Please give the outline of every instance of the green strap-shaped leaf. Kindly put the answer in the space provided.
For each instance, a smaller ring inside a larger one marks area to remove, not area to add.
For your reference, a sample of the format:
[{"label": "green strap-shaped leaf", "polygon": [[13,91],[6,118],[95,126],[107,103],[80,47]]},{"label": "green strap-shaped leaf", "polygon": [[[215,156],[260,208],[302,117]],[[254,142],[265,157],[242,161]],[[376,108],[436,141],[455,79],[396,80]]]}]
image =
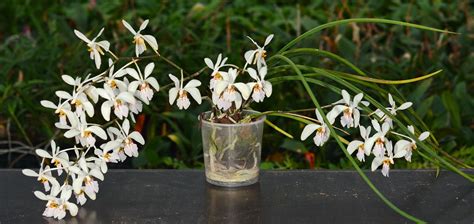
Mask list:
[{"label": "green strap-shaped leaf", "polygon": [[265,120],[265,123],[277,131],[291,139],[295,138],[290,134],[279,127],[268,120]]},{"label": "green strap-shaped leaf", "polygon": [[448,33],[453,34],[457,34],[457,33],[425,26],[411,23],[404,22],[393,20],[384,19],[370,18],[354,18],[352,19],[348,19],[335,21],[324,24],[316,27],[304,33],[293,40],[280,49],[277,54],[280,54],[296,44],[302,40],[324,29],[330,28],[335,26],[347,24],[352,23],[381,23],[397,25],[410,27],[437,32]]}]

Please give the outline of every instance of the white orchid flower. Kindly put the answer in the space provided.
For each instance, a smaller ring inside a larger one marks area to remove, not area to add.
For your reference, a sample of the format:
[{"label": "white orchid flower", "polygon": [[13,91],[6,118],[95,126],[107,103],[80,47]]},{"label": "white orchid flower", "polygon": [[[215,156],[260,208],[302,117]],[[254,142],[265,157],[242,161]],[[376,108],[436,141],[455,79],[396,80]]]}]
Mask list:
[{"label": "white orchid flower", "polygon": [[41,149],[38,149],[34,152],[41,157],[50,159],[51,164],[53,164],[56,166],[59,177],[62,173],[64,168],[69,166],[69,157],[67,152],[61,152],[59,147],[57,147],[55,142],[54,139],[51,143],[52,154],[50,154],[46,151]]},{"label": "white orchid flower", "polygon": [[[232,101],[230,101],[224,100],[223,96],[218,94],[214,91],[213,93],[212,91],[212,100],[213,104],[217,106],[217,108],[221,109],[222,110],[228,110],[232,105]],[[240,95],[239,97],[241,98]]]},{"label": "white orchid flower", "polygon": [[96,194],[99,190],[98,182],[94,178],[99,180],[103,180],[104,178],[103,174],[101,173],[100,168],[93,163],[88,163],[84,157],[80,157],[78,161],[79,168],[75,166],[70,169],[73,173],[78,175],[73,177],[73,181],[72,186],[75,194],[81,194],[83,191],[90,199],[95,200]]},{"label": "white orchid flower", "polygon": [[237,69],[231,68],[228,71],[227,75],[221,74],[223,75],[223,79],[217,82],[216,86],[214,90],[212,98],[213,98],[213,103],[217,105],[218,109],[227,110],[232,106],[232,103],[235,103],[235,108],[239,109],[242,104],[243,100],[247,100],[250,96],[250,89],[245,83],[237,82],[236,84],[235,80],[237,76]]},{"label": "white orchid flower", "polygon": [[63,103],[59,102],[57,105],[50,101],[46,100],[43,100],[40,102],[42,106],[48,108],[53,109],[55,110],[55,114],[57,114],[59,118],[58,124],[63,125],[67,125],[67,116],[71,116],[72,113],[70,104],[66,102],[67,103]]},{"label": "white orchid flower", "polygon": [[[76,136],[76,142],[78,142],[77,139],[79,139],[79,142],[84,146],[90,147],[94,145],[95,145],[96,140],[94,136],[91,134],[94,134],[101,138],[105,140],[106,139],[106,135],[104,130],[98,126],[85,126],[85,125],[81,127],[80,136]],[[65,135],[66,137],[66,132]]]},{"label": "white orchid flower", "polygon": [[110,141],[102,147],[104,151],[109,151],[110,149],[109,148],[113,149],[112,154],[119,156],[118,157],[118,161],[122,162],[126,160],[127,156],[125,153],[124,146],[123,141],[124,143],[124,138],[122,132],[118,129],[114,127],[109,127],[107,130],[108,136],[109,134]]},{"label": "white orchid flower", "polygon": [[222,54],[219,54],[217,58],[215,65],[210,58],[205,58],[204,60],[206,64],[209,68],[213,70],[211,74],[212,77],[210,81],[210,89],[212,90],[214,89],[217,82],[223,79],[221,73],[226,73],[227,75],[227,72],[221,71],[219,70],[226,65],[227,64],[225,64],[228,58],[226,56],[223,60],[222,58]]},{"label": "white orchid flower", "polygon": [[81,206],[85,204],[87,201],[87,199],[84,192],[85,192],[85,188],[82,188],[81,192],[77,194],[75,193],[74,192],[76,199],[76,203],[81,205]]},{"label": "white orchid flower", "polygon": [[[397,114],[397,111],[405,110],[412,106],[414,104],[411,102],[406,102],[402,104],[398,107],[396,107],[396,104],[391,94],[389,92],[388,97],[390,107],[385,108],[394,116]],[[389,116],[379,109],[377,109],[374,113],[382,120],[390,125],[391,128],[393,128],[393,122],[391,118]]]},{"label": "white orchid flower", "polygon": [[[411,140],[410,141],[404,140],[405,139],[400,140],[395,144],[394,151],[394,158],[398,158],[405,157],[405,159],[409,162],[411,162],[412,151],[417,149],[416,141],[413,139],[406,136],[403,136]],[[429,137],[430,133],[430,132],[426,131],[422,133],[421,133],[418,138],[419,141],[422,141]],[[413,126],[409,125],[408,127],[409,131],[413,134],[415,134]]]},{"label": "white orchid flower", "polygon": [[328,141],[330,135],[330,131],[328,127],[325,123],[321,115],[317,109],[315,112],[318,120],[320,124],[309,124],[305,126],[302,132],[301,136],[301,140],[303,141],[316,131],[316,134],[313,140],[316,146],[321,146],[326,142]]},{"label": "white orchid flower", "polygon": [[[141,100],[135,100],[135,103],[128,103],[128,106],[130,113],[132,121],[135,122],[135,120],[134,116],[131,115],[135,114],[139,114],[142,110],[143,109],[143,105]],[[123,82],[127,88],[125,91],[127,91],[136,97],[136,98],[140,99],[143,97],[139,95],[142,93],[140,92],[137,93],[137,91],[130,88],[128,88],[130,85],[130,84],[127,78],[125,77],[123,81]],[[132,88],[134,88],[133,86]]]},{"label": "white orchid flower", "polygon": [[[91,134],[93,134],[99,137],[104,140],[108,139],[107,138],[106,132],[100,127],[96,125],[90,125],[86,122],[85,117],[81,117],[81,122],[78,122],[76,126],[64,127],[61,128],[68,129],[70,129],[64,133],[64,137],[69,138],[75,137],[76,141],[76,143],[81,143],[81,145],[87,147],[91,147],[95,145],[96,140],[94,136]],[[78,120],[77,117],[74,119]]]},{"label": "white orchid flower", "polygon": [[393,146],[391,141],[387,141],[386,143],[386,147],[387,155],[377,156],[373,159],[371,166],[371,170],[374,171],[381,165],[383,164],[382,171],[383,176],[388,177],[389,177],[390,164],[394,164],[393,155]]},{"label": "white orchid flower", "polygon": [[[136,101],[134,102],[136,103],[133,103],[129,104],[129,108],[131,112],[131,113],[135,114],[139,114],[142,110],[143,109],[143,105],[140,100],[139,102],[138,100]],[[130,117],[134,118],[133,116]]]},{"label": "white orchid flower", "polygon": [[[83,205],[87,202],[87,199],[85,193],[85,187],[81,187],[81,189],[79,193],[74,192],[72,185],[70,188],[76,199],[76,204]],[[76,173],[71,172],[70,175],[73,181],[77,179],[76,176],[77,176]]]},{"label": "white orchid flower", "polygon": [[90,40],[82,33],[78,30],[74,30],[75,35],[82,40],[87,43],[88,49],[90,53],[90,58],[95,61],[96,68],[99,69],[101,64],[101,55],[104,55],[104,49],[107,53],[109,51],[110,43],[107,41],[102,41],[96,42],[96,39],[101,35],[104,30],[104,28],[102,28],[94,39]]},{"label": "white orchid flower", "polygon": [[351,154],[357,149],[358,151],[356,155],[358,159],[361,163],[365,161],[365,156],[369,156],[370,154],[370,150],[366,150],[365,147],[365,142],[367,142],[369,138],[371,130],[370,126],[366,128],[362,126],[360,126],[360,134],[364,141],[356,140],[352,140],[347,147],[347,151]]},{"label": "white orchid flower", "polygon": [[104,80],[107,85],[112,89],[113,89],[115,94],[117,94],[120,92],[127,91],[128,85],[123,81],[116,78],[118,78],[124,76],[127,72],[123,69],[119,69],[118,71],[114,71],[114,66],[113,62],[110,58],[108,62],[109,64],[109,72],[108,76],[104,77]]},{"label": "white orchid flower", "polygon": [[372,150],[372,153],[376,156],[380,157],[384,155],[386,148],[385,149],[385,144],[388,140],[385,136],[388,132],[390,128],[389,124],[385,123],[382,124],[382,127],[376,120],[372,120],[372,125],[374,129],[377,133],[367,140],[364,145],[365,149],[364,150],[368,151]]},{"label": "white orchid flower", "polygon": [[[88,175],[83,177],[84,178],[83,183],[84,181],[84,186],[83,190],[86,195],[94,201],[99,190],[99,186],[97,181],[92,177]],[[78,178],[82,177],[83,176],[79,176]],[[79,191],[82,191],[82,187],[81,190]]]},{"label": "white orchid flower", "polygon": [[156,79],[155,78],[150,76],[155,66],[155,64],[153,63],[149,63],[145,68],[144,72],[144,76],[140,73],[142,72],[136,70],[132,68],[128,68],[127,67],[126,72],[136,80],[131,82],[128,87],[128,91],[134,93],[137,89],[138,87],[138,94],[143,102],[148,105],[153,96],[153,90],[149,86],[153,87],[156,91],[159,91],[159,85]]},{"label": "white orchid flower", "polygon": [[78,209],[77,205],[68,201],[70,199],[72,192],[69,185],[65,185],[65,189],[61,191],[61,194],[59,198],[57,198],[57,194],[59,193],[47,195],[39,191],[34,192],[35,196],[41,200],[47,201],[46,208],[43,213],[43,216],[48,217],[53,217],[59,219],[61,219],[65,217],[67,210],[73,216],[77,216]]},{"label": "white orchid flower", "polygon": [[125,151],[123,147],[119,147],[120,148],[116,148],[114,151],[118,156],[120,161],[122,162],[126,160],[127,156],[125,153]]},{"label": "white orchid flower", "polygon": [[[137,144],[134,143],[137,142],[142,145],[146,142],[145,141],[143,137],[138,131],[134,131],[130,133],[130,124],[129,122],[126,118],[120,127],[120,130],[114,127],[111,127],[107,130],[111,133],[112,133],[118,137],[115,141],[119,142],[121,144],[117,147],[116,143],[110,143],[113,144],[109,147],[113,148],[118,149],[116,148],[122,149],[125,154],[130,157],[137,157],[138,155],[138,148]],[[120,153],[117,152],[117,154],[121,160]]]},{"label": "white orchid flower", "polygon": [[[113,163],[117,163],[120,159],[117,153],[113,151],[115,149],[121,146],[121,142],[116,140],[113,140],[106,143],[101,146],[102,150],[100,149],[95,149],[94,154],[96,154],[100,160],[106,163],[110,163],[109,162]],[[101,172],[106,173],[107,171],[106,164],[104,169],[104,164],[100,163],[101,168]]]},{"label": "white orchid flower", "polygon": [[122,20],[123,25],[134,35],[134,38],[133,43],[135,43],[135,49],[136,55],[137,57],[144,52],[147,48],[145,42],[152,47],[153,50],[156,51],[158,50],[158,45],[155,37],[151,35],[144,35],[140,33],[145,29],[149,22],[147,18],[141,25],[138,31],[135,31],[130,24],[129,24],[124,20]]},{"label": "white orchid flower", "polygon": [[201,104],[202,100],[201,94],[200,93],[197,87],[201,86],[201,82],[198,80],[194,79],[190,81],[185,85],[183,86],[184,81],[182,71],[181,74],[181,80],[180,80],[175,76],[171,74],[169,74],[169,78],[174,82],[175,87],[171,88],[169,91],[169,102],[172,106],[177,97],[177,105],[180,110],[185,109],[187,109],[190,105],[190,101],[188,97],[188,93],[191,95],[198,104]]},{"label": "white orchid flower", "polygon": [[111,140],[111,141],[101,145],[102,150],[98,148],[95,148],[94,153],[97,157],[91,156],[93,157],[89,157],[85,160],[88,162],[92,162],[91,161],[95,163],[97,167],[100,167],[100,171],[105,174],[106,172],[107,174],[108,168],[107,163],[111,162],[112,163],[117,163],[120,159],[116,152],[112,151],[121,145],[121,142],[115,140]]},{"label": "white orchid flower", "polygon": [[248,83],[248,84],[250,88],[253,92],[252,97],[255,102],[263,102],[264,97],[270,97],[272,93],[272,84],[264,79],[267,73],[267,67],[265,66],[260,68],[259,72],[258,73],[260,74],[257,74],[256,70],[252,68],[248,68],[247,71],[252,78],[258,82],[254,82]]},{"label": "white orchid flower", "polygon": [[265,59],[266,57],[266,50],[264,49],[271,41],[274,35],[272,34],[268,36],[267,37],[262,47],[261,47],[251,38],[247,36],[254,44],[257,48],[257,49],[248,51],[244,54],[244,58],[245,58],[247,64],[253,65],[256,64],[258,68],[259,68],[266,65]]},{"label": "white orchid flower", "polygon": [[51,170],[49,166],[45,166],[44,169],[41,167],[38,173],[30,169],[23,169],[22,172],[24,175],[32,177],[37,177],[37,181],[38,181],[43,184],[45,191],[50,191],[52,188],[55,192],[59,191],[60,185],[58,181],[52,175]]},{"label": "white orchid flower", "polygon": [[341,90],[341,94],[344,98],[334,103],[335,104],[345,104],[343,105],[335,105],[331,111],[327,115],[329,119],[333,122],[340,113],[343,113],[343,116],[341,118],[341,123],[342,127],[346,127],[350,128],[359,126],[360,116],[360,112],[361,108],[358,106],[360,102],[368,107],[369,103],[365,101],[362,101],[363,93],[357,94],[351,101],[351,97],[346,90]]},{"label": "white orchid flower", "polygon": [[115,95],[114,90],[105,84],[103,89],[98,88],[97,90],[100,96],[107,100],[102,104],[101,108],[101,112],[105,120],[108,121],[110,120],[111,107],[114,107],[114,114],[120,119],[126,118],[129,114],[128,104],[134,104],[136,101],[134,96],[129,92],[121,92],[117,95]]},{"label": "white orchid flower", "polygon": [[[73,192],[76,198],[76,203],[81,205],[81,206],[85,204],[87,201],[87,197],[88,197],[92,200],[96,200],[96,194],[98,193],[99,187],[98,182],[93,179],[93,177],[89,176],[83,176],[84,182],[85,184],[79,187],[76,186],[76,188],[80,189],[78,192],[74,191]],[[71,175],[73,180],[76,180],[76,184],[80,183],[79,182],[78,178],[76,178],[76,174],[72,173]]]},{"label": "white orchid flower", "polygon": [[60,90],[55,92],[55,93],[59,98],[68,100],[71,104],[75,106],[75,112],[79,115],[77,116],[82,116],[84,111],[84,109],[89,117],[93,117],[94,113],[94,107],[90,101],[88,99],[86,94],[82,91],[78,91],[74,90],[72,95],[69,93],[65,91]]},{"label": "white orchid flower", "polygon": [[90,78],[91,74],[89,73],[86,77],[84,81],[82,81],[80,77],[76,77],[75,79],[68,75],[62,75],[61,77],[65,83],[74,87],[73,95],[77,93],[84,93],[93,101],[91,102],[97,103],[98,99],[99,98],[97,93],[95,90],[96,88],[90,83],[93,82],[98,81],[100,76],[95,76],[97,77]]},{"label": "white orchid flower", "polygon": [[124,146],[124,150],[127,155],[131,157],[132,156],[137,157],[138,155],[138,148],[136,144],[135,145],[134,140],[142,145],[144,145],[145,141],[141,134],[137,131],[134,131],[130,133],[130,125],[129,120],[125,119],[121,127],[122,127],[122,133],[124,137],[124,143],[123,141]]}]

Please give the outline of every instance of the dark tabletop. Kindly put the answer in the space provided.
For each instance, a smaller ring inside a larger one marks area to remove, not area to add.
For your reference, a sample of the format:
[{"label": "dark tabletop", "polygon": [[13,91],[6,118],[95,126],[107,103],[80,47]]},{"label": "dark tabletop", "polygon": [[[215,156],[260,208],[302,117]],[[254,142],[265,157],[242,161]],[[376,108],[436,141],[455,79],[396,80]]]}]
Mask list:
[{"label": "dark tabletop", "polygon": [[[97,200],[87,202],[84,207],[80,208],[78,216],[74,218],[67,217],[63,223],[298,223],[404,223],[409,222],[387,207],[370,189],[355,171],[265,171],[261,173],[261,181],[254,185],[235,189],[218,188],[206,183],[203,171],[195,170],[111,170],[106,175],[105,181],[101,183]],[[388,179],[378,173],[368,172],[369,177],[382,192],[395,204],[409,213],[424,220],[439,223],[474,223],[474,185],[456,174],[444,171],[436,179],[434,171],[422,170],[410,171],[392,170]],[[0,170],[0,224],[11,223],[56,223],[54,219],[41,217],[45,204],[33,195],[33,190],[42,190],[42,185],[33,178],[22,175],[20,170]],[[472,174],[474,170],[466,171]]]}]

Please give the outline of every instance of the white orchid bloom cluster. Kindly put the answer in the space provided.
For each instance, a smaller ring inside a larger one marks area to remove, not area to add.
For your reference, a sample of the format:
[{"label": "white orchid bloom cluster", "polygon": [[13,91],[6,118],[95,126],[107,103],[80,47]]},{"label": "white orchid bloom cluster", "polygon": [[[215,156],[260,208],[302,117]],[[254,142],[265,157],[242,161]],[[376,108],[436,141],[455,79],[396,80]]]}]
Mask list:
[{"label": "white orchid bloom cluster", "polygon": [[[159,85],[156,79],[151,75],[155,66],[154,63],[148,63],[142,72],[138,64],[140,58],[134,58],[118,69],[114,69],[119,60],[110,50],[108,41],[95,41],[105,29],[101,29],[98,35],[90,41],[84,34],[76,30],[74,32],[81,40],[85,41],[90,52],[90,56],[95,62],[96,67],[100,69],[101,59],[108,51],[115,60],[109,59],[109,67],[104,71],[96,75],[89,74],[84,80],[79,77],[74,78],[68,75],[62,75],[63,81],[71,87],[72,91],[56,91],[56,95],[59,99],[57,104],[47,100],[40,101],[42,106],[53,109],[60,119],[55,125],[59,129],[64,130],[64,138],[74,139],[74,147],[62,149],[56,145],[55,141],[51,141],[51,151],[37,149],[36,154],[43,158],[38,172],[28,169],[23,170],[24,175],[34,177],[44,186],[44,192],[38,191],[33,192],[39,199],[47,201],[44,216],[60,219],[64,218],[68,210],[73,217],[77,214],[78,208],[76,204],[84,205],[88,199],[95,200],[99,187],[98,180],[103,180],[109,164],[123,161],[128,157],[138,157],[138,144],[142,145],[146,142],[138,131],[132,131],[130,121],[135,121],[134,116],[142,111],[142,103],[149,104],[155,92],[159,90]],[[147,42],[156,52],[157,46],[155,37],[140,34],[147,25],[147,19],[136,33],[124,20],[124,25],[132,32],[136,46],[136,55],[141,54],[146,48],[142,43]],[[97,119],[94,105],[100,105],[102,118],[106,124],[90,123],[91,118]],[[76,203],[70,202],[71,198],[75,198]],[[190,94],[194,91],[185,88]],[[59,181],[64,181],[61,185]]]},{"label": "white orchid bloom cluster", "polygon": [[[250,103],[249,99],[251,95],[254,102],[263,102],[265,97],[270,97],[272,93],[272,84],[264,79],[267,73],[267,68],[265,60],[266,56],[266,51],[264,48],[269,44],[273,37],[273,33],[266,38],[263,47],[260,47],[254,40],[249,37],[250,40],[256,45],[257,49],[247,51],[244,56],[246,63],[243,69],[236,68],[237,66],[229,64],[225,64],[227,58],[222,59],[222,55],[219,54],[215,63],[211,59],[207,58],[203,59],[208,67],[214,71],[211,73],[210,88],[212,95],[212,102],[218,109],[225,112],[232,108],[239,111],[244,103]],[[241,76],[247,72],[253,81],[246,83],[240,82],[236,82],[237,77]],[[250,65],[256,65],[256,68],[248,67]],[[227,72],[222,68],[228,67]]]},{"label": "white orchid bloom cluster", "polygon": [[222,79],[216,82],[216,86],[212,91],[212,100],[215,105],[220,109],[225,111],[230,109],[234,103],[235,109],[239,109],[242,105],[243,101],[249,99],[250,94],[250,90],[249,86],[242,82],[236,82],[237,75],[237,69],[233,68],[229,68],[228,72],[221,75]]},{"label": "white orchid bloom cluster", "polygon": [[[362,140],[354,140],[349,143],[347,147],[349,154],[353,154],[357,150],[356,157],[361,162],[365,162],[365,158],[372,154],[374,158],[371,165],[372,172],[382,165],[382,174],[388,178],[390,166],[394,164],[394,160],[403,157],[409,162],[411,162],[411,156],[413,151],[417,149],[415,140],[405,135],[392,131],[393,127],[393,123],[389,116],[379,109],[373,113],[379,118],[371,120],[371,126],[365,127],[360,124],[360,118],[363,108],[359,106],[360,104],[366,107],[370,105],[368,101],[363,101],[363,95],[361,92],[352,98],[346,90],[341,90],[342,99],[332,104],[332,108],[327,114],[327,120],[333,125],[337,117],[342,114],[340,121],[342,128],[359,128],[360,133]],[[329,138],[330,134],[330,130],[324,121],[320,113],[316,110],[317,120],[315,124],[309,124],[304,127],[301,136],[301,140],[305,140],[316,131],[313,141],[316,146],[322,146]],[[413,104],[407,101],[397,108],[391,95],[388,93],[388,99],[391,106],[386,108],[394,117],[397,111],[407,109]],[[396,135],[403,138],[394,144],[392,140],[388,139],[389,134]],[[418,138],[420,142],[429,137],[430,132],[422,132]],[[414,126],[408,126],[408,130],[415,135]],[[372,127],[375,133],[371,135]],[[380,125],[379,121],[383,122]]]},{"label": "white orchid bloom cluster", "polygon": [[[251,102],[251,100],[262,103],[265,97],[270,97],[272,93],[272,84],[264,79],[267,73],[267,68],[265,60],[266,52],[265,48],[273,38],[273,34],[267,37],[262,48],[249,37],[252,42],[256,45],[257,49],[246,51],[245,58],[246,63],[243,69],[231,64],[227,64],[227,57],[224,58],[220,53],[214,63],[210,58],[205,58],[204,61],[208,68],[212,70],[209,88],[212,94],[211,98],[214,108],[222,112],[222,115],[227,115],[241,110]],[[172,106],[176,100],[179,109],[187,109],[191,102],[188,97],[188,93],[198,104],[201,104],[202,98],[200,93],[197,87],[201,85],[200,81],[194,79],[190,81],[185,85],[182,73],[180,81],[175,75],[169,74],[170,79],[174,82],[175,86],[169,90],[169,102]],[[243,76],[247,72],[252,80],[246,83],[242,82],[237,82],[237,78]],[[248,67],[250,65],[256,65],[256,68]]]},{"label": "white orchid bloom cluster", "polygon": [[[249,37],[248,38],[256,45],[257,49],[246,51],[245,56],[246,64],[242,70],[249,73],[250,77],[256,81],[254,82],[245,83],[239,82],[235,82],[238,75],[241,75],[235,65],[226,64],[228,58],[222,58],[222,54],[219,54],[215,63],[209,58],[205,58],[204,61],[208,68],[212,69],[210,84],[210,89],[212,92],[212,99],[215,106],[222,110],[227,110],[234,104],[235,108],[239,109],[242,104],[243,100],[247,100],[252,92],[253,90],[252,98],[257,102],[262,102],[265,97],[269,97],[272,92],[272,84],[264,80],[267,71],[266,62],[265,64],[266,50],[263,48],[268,45],[273,38],[273,34],[267,37],[264,46],[260,47],[254,40]],[[176,77],[170,74],[170,77],[176,85],[170,92],[170,104],[172,104],[178,95],[186,102],[188,102],[185,97],[178,93],[178,89],[183,89],[182,84],[183,80],[181,80],[181,85],[177,85],[180,83]],[[250,68],[246,69],[248,65],[257,65],[258,69]],[[198,99],[200,95],[194,93],[193,98],[200,103]],[[187,107],[177,105],[181,109],[187,109]],[[197,80],[190,81],[197,84]],[[227,72],[222,68],[228,68]]]}]

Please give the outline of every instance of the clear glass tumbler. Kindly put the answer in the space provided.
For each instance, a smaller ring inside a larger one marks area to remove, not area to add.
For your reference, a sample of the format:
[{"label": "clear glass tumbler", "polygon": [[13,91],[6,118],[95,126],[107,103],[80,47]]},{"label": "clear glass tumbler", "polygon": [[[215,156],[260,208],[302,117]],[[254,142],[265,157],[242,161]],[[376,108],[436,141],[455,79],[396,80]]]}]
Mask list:
[{"label": "clear glass tumbler", "polygon": [[[205,112],[201,117],[201,125],[205,166],[205,170],[207,182],[215,185],[229,187],[246,186],[258,182],[262,142],[263,128],[265,116],[258,117],[258,119],[249,123],[235,124],[228,124],[214,123],[209,121],[210,112]],[[254,111],[244,111],[244,113],[257,113]]]}]

